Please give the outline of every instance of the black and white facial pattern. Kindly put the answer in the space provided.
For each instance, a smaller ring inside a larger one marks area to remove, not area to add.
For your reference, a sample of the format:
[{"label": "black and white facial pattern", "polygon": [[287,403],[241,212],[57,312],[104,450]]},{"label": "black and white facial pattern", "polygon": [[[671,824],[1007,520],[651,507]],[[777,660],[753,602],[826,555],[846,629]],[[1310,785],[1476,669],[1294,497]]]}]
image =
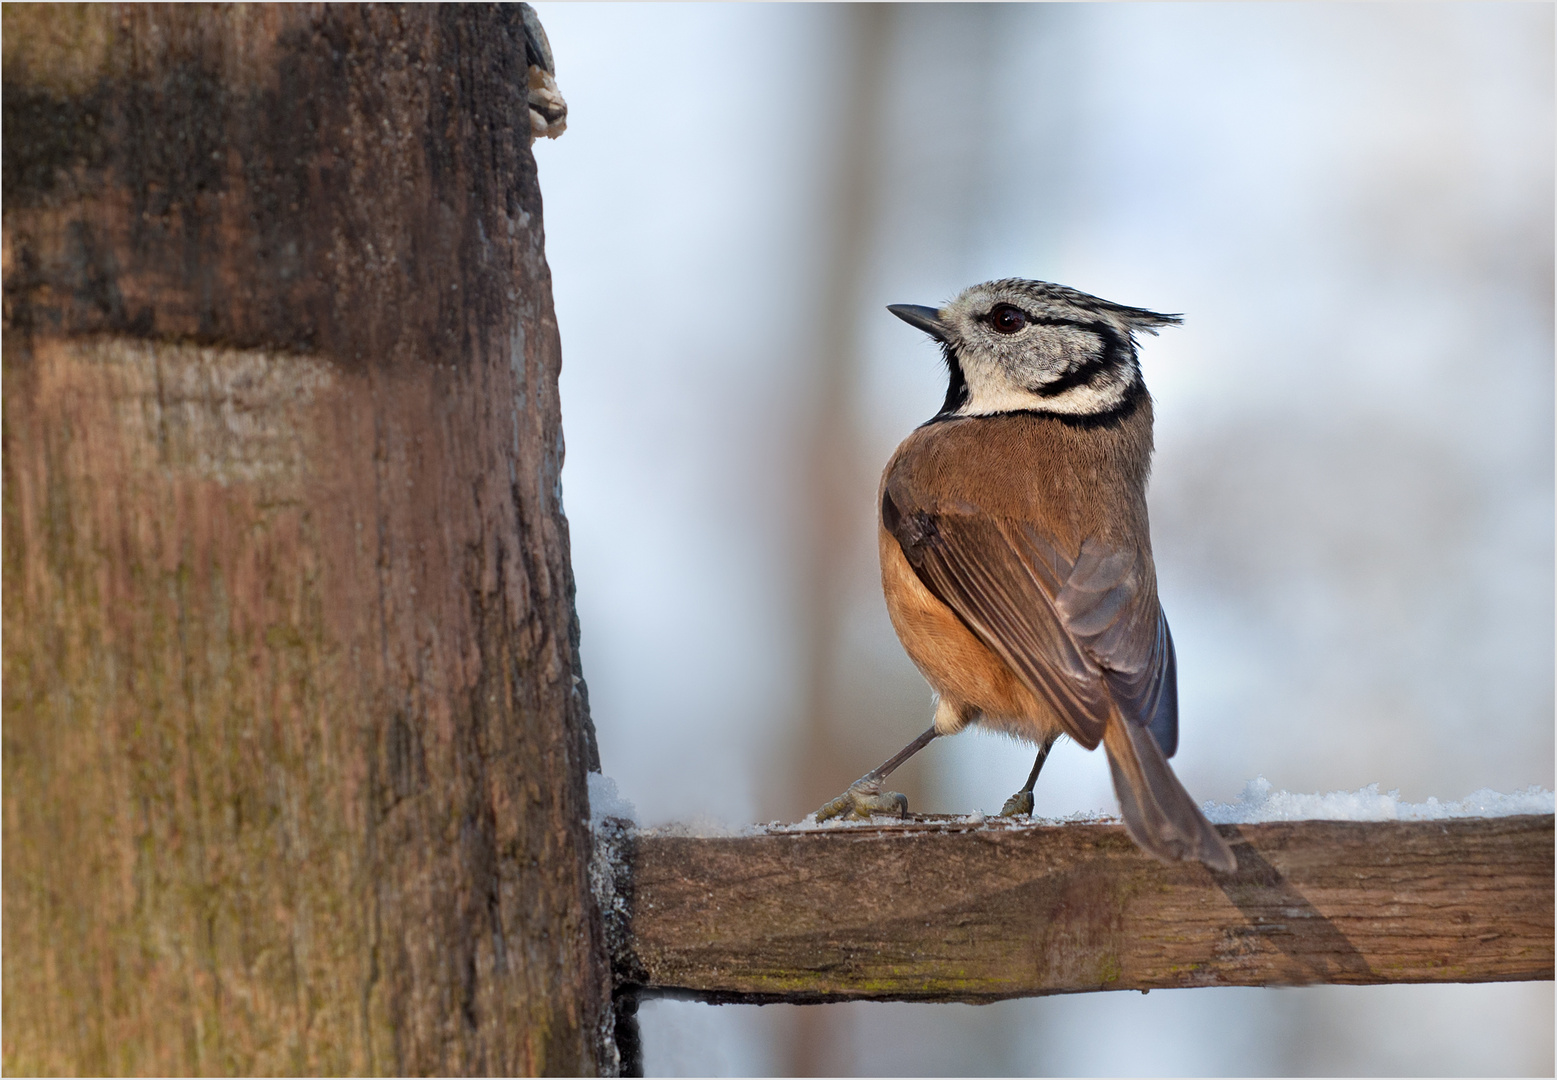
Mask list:
[{"label": "black and white facial pattern", "polygon": [[1009,279],[971,287],[937,312],[946,333],[945,350],[952,380],[941,416],[980,416],[1026,411],[1083,417],[1108,413],[1124,405],[1143,388],[1133,336],[1137,330],[1155,334],[1158,326],[1178,323],[1179,317],[1116,304],[1065,287],[1037,281]]}]

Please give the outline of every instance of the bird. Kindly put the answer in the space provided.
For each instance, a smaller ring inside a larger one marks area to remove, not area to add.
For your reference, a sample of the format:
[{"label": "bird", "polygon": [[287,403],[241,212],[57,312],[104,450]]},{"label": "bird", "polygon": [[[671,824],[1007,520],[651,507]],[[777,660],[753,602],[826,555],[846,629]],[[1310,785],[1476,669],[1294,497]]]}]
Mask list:
[{"label": "bird", "polygon": [[887,775],[930,742],[974,724],[1037,744],[1036,760],[1024,788],[1005,802],[1003,815],[1031,814],[1037,777],[1058,737],[1067,736],[1090,751],[1103,744],[1126,831],[1142,850],[1165,861],[1198,861],[1214,871],[1235,872],[1237,858],[1168,766],[1178,743],[1176,657],[1169,626],[1159,602],[1145,495],[1151,464],[1153,408],[1138,362],[1137,335],[1180,323],[1183,317],[1122,305],[1059,284],[1011,277],[972,286],[944,306],[890,305],[888,311],[941,343],[949,386],[940,411],[903,440],[884,468],[878,491],[878,541],[883,589],[890,620],[905,650],[937,695],[932,727],[815,813],[817,819],[908,813],[906,796],[882,789]]}]

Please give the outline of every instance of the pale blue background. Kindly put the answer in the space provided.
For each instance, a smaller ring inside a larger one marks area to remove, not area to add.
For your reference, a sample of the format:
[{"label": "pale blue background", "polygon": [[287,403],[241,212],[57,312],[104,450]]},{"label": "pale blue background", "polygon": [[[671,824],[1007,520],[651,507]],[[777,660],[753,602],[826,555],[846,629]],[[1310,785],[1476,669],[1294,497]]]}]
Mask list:
[{"label": "pale blue background", "polygon": [[[912,6],[892,11],[853,335],[856,365],[845,386],[860,475],[838,693],[852,705],[861,772],[924,726],[929,695],[895,643],[878,595],[872,532],[874,471],[945,391],[934,349],[882,310],[887,302],[938,303],[975,281],[1012,274],[1060,281],[1118,301],[1186,313],[1185,325],[1144,343],[1143,368],[1157,402],[1158,457],[1150,500],[1162,593],[1178,641],[1184,735],[1175,767],[1197,796],[1228,802],[1256,774],[1289,791],[1351,790],[1376,781],[1412,800],[1553,784],[1553,19],[1550,5],[1154,5]],[[648,821],[798,816],[774,781],[798,732],[804,646],[797,585],[809,503],[800,464],[822,373],[818,338],[837,226],[843,132],[859,60],[859,11],[827,6],[539,5],[570,111],[568,133],[537,148],[564,356],[565,482],[589,681],[604,766]],[[858,1074],[1549,1073],[1553,1070],[1551,984],[1088,994],[983,1007],[859,1005],[810,1010],[648,1003],[641,1014],[650,1073],[783,1073],[806,1037],[827,1070]],[[1027,751],[972,732],[931,748],[917,809],[994,810],[1027,773]],[[1038,786],[1038,813],[1113,807],[1104,759],[1063,746]]]}]

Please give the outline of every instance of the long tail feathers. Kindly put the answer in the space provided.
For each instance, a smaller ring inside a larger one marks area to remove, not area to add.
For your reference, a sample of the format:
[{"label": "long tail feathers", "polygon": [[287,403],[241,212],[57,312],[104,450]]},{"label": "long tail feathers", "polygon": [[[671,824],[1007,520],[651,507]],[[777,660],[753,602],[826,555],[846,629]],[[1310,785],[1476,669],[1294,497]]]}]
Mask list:
[{"label": "long tail feathers", "polygon": [[1103,736],[1115,788],[1127,832],[1141,848],[1164,861],[1198,860],[1213,870],[1232,874],[1238,863],[1230,847],[1211,825],[1173,773],[1159,746],[1147,729],[1115,715],[1109,717]]}]

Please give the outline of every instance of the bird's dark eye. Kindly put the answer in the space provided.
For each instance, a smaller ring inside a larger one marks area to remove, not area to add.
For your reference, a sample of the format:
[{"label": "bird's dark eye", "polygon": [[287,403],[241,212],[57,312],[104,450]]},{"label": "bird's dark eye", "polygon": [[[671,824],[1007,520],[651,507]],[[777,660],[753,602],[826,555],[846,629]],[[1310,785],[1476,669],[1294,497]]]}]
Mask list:
[{"label": "bird's dark eye", "polygon": [[1003,334],[1014,334],[1023,328],[1027,323],[1027,316],[1023,311],[1011,305],[1002,304],[997,306],[990,312],[990,322],[996,331]]}]

